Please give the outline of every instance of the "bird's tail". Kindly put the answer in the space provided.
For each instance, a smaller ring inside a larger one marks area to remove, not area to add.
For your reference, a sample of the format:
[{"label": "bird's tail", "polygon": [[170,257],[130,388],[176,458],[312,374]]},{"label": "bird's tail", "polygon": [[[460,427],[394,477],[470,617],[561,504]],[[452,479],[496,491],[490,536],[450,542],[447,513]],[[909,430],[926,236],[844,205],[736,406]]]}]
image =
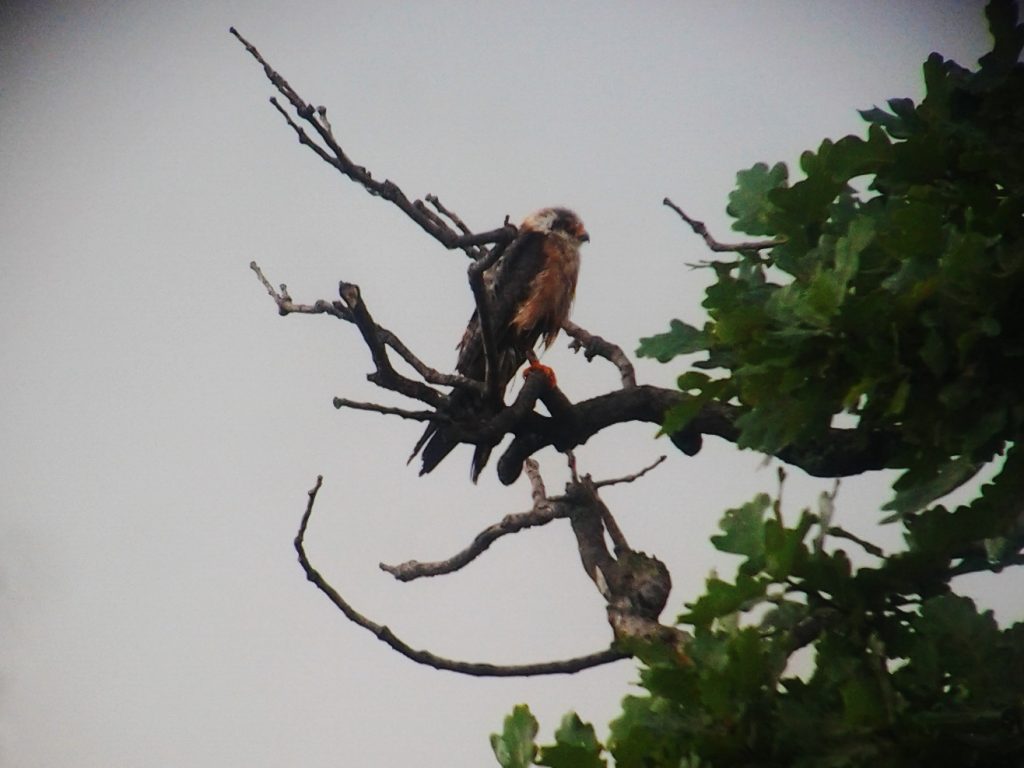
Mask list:
[{"label": "bird's tail", "polygon": [[[419,472],[421,476],[430,472],[440,464],[460,442],[452,435],[452,431],[445,423],[431,422],[427,427],[415,445],[407,461],[409,464],[417,455],[421,455],[421,467]],[[474,484],[485,467],[493,446],[479,445],[475,449],[471,466],[471,478]],[[456,393],[445,409],[450,414],[461,414],[470,407],[472,403],[466,402]]]},{"label": "bird's tail", "polygon": [[[407,461],[409,464],[417,455],[422,454],[420,472],[421,476],[430,472],[439,465],[458,444],[447,429],[443,425],[431,424],[427,428],[414,447]],[[490,445],[480,445],[475,448],[471,466],[471,479],[475,484],[487,463],[492,449]]]},{"label": "bird's tail", "polygon": [[408,464],[422,452],[422,460],[420,472],[421,476],[431,471],[453,450],[457,443],[442,426],[436,423],[430,423],[415,445],[407,461]]}]

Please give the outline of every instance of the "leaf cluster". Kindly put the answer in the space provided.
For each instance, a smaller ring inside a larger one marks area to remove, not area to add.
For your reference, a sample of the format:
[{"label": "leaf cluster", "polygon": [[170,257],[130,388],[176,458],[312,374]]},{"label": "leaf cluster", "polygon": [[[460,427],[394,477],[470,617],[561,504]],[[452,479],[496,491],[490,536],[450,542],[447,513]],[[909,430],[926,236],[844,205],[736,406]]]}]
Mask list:
[{"label": "leaf cluster", "polygon": [[[1001,630],[991,614],[951,591],[948,584],[968,557],[958,550],[965,524],[977,535],[979,517],[998,529],[1010,498],[1024,494],[1024,452],[1014,451],[1001,475],[971,504],[949,512],[937,506],[907,530],[907,551],[886,557],[880,548],[831,524],[832,495],[823,494],[817,513],[805,510],[791,526],[783,521],[779,502],[763,494],[724,515],[712,545],[742,559],[732,580],[710,576],[704,593],[677,620],[692,628],[693,639],[685,659],[653,646],[637,654],[646,662],[639,681],[646,695],[627,697],[605,745],[573,713],[566,717],[552,747],[538,748],[520,707],[506,723],[506,733],[492,737],[492,744],[529,744],[515,753],[557,768],[602,765],[605,750],[620,768],[672,766],[747,766],[751,768],[957,765],[1020,766],[1024,755],[1024,622]],[[854,569],[849,554],[833,542],[852,543],[878,563]],[[814,649],[812,659],[794,655],[806,646]],[[506,766],[528,766],[530,762],[501,762]]]},{"label": "leaf cluster", "polygon": [[642,340],[638,354],[666,361],[678,355],[702,354],[678,385],[693,397],[666,416],[665,433],[682,429],[708,400],[741,406],[739,445],[774,455],[791,444],[820,438],[840,413],[866,435],[881,432],[897,435],[900,447],[892,465],[908,469],[899,491],[915,489],[918,508],[970,476],[1024,430],[1020,383],[1024,378],[1024,154],[1024,66],[1018,62],[1024,37],[1012,3],[996,2],[987,9],[996,45],[973,73],[933,53],[923,67],[927,94],[919,104],[904,98],[860,113],[868,123],[867,136],[828,140],[800,157],[801,179],[792,183],[786,164],[759,164],[740,172],[727,209],[740,232],[786,240],[769,250],[740,252],[735,259],[711,262],[716,277],[703,302],[709,318],[701,329],[674,319],[667,332]]},{"label": "leaf cluster", "polygon": [[[732,581],[709,577],[705,591],[678,620],[693,627],[694,638],[688,663],[653,662],[640,673],[646,695],[626,698],[621,717],[612,724],[609,748],[619,766],[898,766],[955,765],[1018,766],[1024,757],[1024,623],[1001,630],[990,612],[979,612],[972,601],[948,590],[954,557],[937,531],[908,533],[908,551],[855,570],[845,550],[827,545],[846,538],[876,556],[882,551],[829,524],[831,498],[824,496],[818,515],[806,511],[788,527],[769,497],[763,494],[742,507],[726,512],[715,547],[743,558]],[[934,524],[949,534],[955,512]],[[814,649],[812,662],[793,655],[808,645]],[[979,499],[977,513],[993,502]]]}]

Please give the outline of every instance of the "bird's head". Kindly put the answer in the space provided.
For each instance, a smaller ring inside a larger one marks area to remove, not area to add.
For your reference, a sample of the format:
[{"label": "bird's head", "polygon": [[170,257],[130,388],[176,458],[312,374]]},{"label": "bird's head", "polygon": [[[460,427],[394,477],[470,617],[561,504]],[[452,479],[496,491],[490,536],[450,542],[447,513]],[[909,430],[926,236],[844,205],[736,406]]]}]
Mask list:
[{"label": "bird's head", "polygon": [[522,230],[557,236],[568,240],[578,245],[591,239],[578,215],[567,208],[554,207],[541,209],[526,217],[521,226]]}]

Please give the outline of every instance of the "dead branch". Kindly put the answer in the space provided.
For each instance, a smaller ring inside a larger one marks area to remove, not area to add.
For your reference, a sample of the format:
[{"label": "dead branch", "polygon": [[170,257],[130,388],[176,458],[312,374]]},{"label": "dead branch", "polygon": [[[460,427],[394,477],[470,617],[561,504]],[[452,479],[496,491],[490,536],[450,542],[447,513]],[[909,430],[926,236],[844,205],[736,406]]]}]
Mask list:
[{"label": "dead branch", "polygon": [[278,312],[282,317],[292,313],[313,314],[327,314],[349,322],[354,322],[351,313],[339,304],[318,300],[314,305],[298,304],[293,301],[287,290],[287,286],[283,283],[279,286],[279,290],[274,288],[255,261],[250,261],[250,268],[256,275],[268,293],[275,302],[278,308]]},{"label": "dead branch", "polygon": [[571,507],[553,500],[541,506],[536,506],[527,512],[506,515],[501,521],[487,527],[476,536],[470,545],[446,560],[431,562],[421,562],[412,560],[396,565],[380,564],[380,568],[400,581],[406,582],[421,578],[449,574],[461,569],[484,553],[497,539],[526,529],[545,525],[556,519],[568,517]]},{"label": "dead branch", "polygon": [[413,648],[393,633],[389,627],[374,622],[353,608],[323,577],[311,564],[305,551],[304,540],[316,498],[323,481],[322,476],[318,476],[314,487],[308,491],[308,500],[294,543],[300,564],[309,580],[352,622],[369,631],[380,640],[410,660],[438,669],[479,677],[519,677],[555,674],[570,674],[626,658],[627,654],[614,648],[610,648],[583,656],[558,661],[518,665],[503,665],[455,660],[439,656],[427,651]]},{"label": "dead branch", "polygon": [[405,419],[417,421],[446,421],[447,417],[435,411],[412,411],[404,409],[386,406],[375,403],[355,401],[346,398],[334,397],[333,404],[336,409],[348,408],[354,410],[360,410],[379,413],[386,415],[395,415]]},{"label": "dead branch", "polygon": [[[665,566],[655,558],[631,550],[614,517],[597,493],[597,484],[587,474],[580,478],[574,474],[563,496],[548,498],[536,462],[527,459],[525,468],[531,482],[532,509],[527,512],[510,515],[480,532],[469,546],[447,560],[425,563],[413,560],[397,565],[380,564],[380,568],[402,581],[451,573],[464,567],[481,555],[499,538],[561,518],[569,518],[577,543],[578,552],[584,569],[606,601],[608,617],[618,648],[642,647],[636,643],[655,638],[661,640],[683,657],[690,637],[687,633],[658,623],[658,616],[666,605],[672,582]],[[613,543],[614,555],[607,549],[606,536]]]},{"label": "dead branch", "polygon": [[566,321],[561,328],[574,340],[569,345],[570,349],[577,352],[584,349],[584,358],[589,362],[597,355],[613,363],[619,370],[623,388],[631,388],[636,386],[636,381],[634,367],[622,349],[618,346],[597,335],[592,334],[570,321]]},{"label": "dead branch", "polygon": [[[444,386],[472,389],[479,392],[483,391],[483,384],[458,374],[445,374],[425,364],[407,348],[398,336],[386,328],[376,324],[376,334],[381,343],[391,348],[428,383]],[[300,314],[325,314],[355,324],[355,319],[351,311],[338,301],[330,302],[321,299],[312,304],[296,304],[288,293],[285,285],[281,284],[279,292],[272,285],[254,260],[250,266],[277,306],[280,315],[285,316],[293,313]]]},{"label": "dead branch", "polygon": [[385,347],[378,334],[377,328],[361,295],[361,291],[357,285],[342,281],[339,285],[339,294],[352,315],[355,323],[369,349],[376,369],[374,373],[367,375],[367,379],[378,386],[394,391],[437,408],[442,404],[444,398],[441,393],[421,383],[400,375],[392,366]]},{"label": "dead branch", "polygon": [[465,235],[472,235],[472,231],[463,221],[459,216],[444,206],[436,195],[429,194],[425,196],[426,201],[433,205],[438,212],[446,217]]},{"label": "dead branch", "polygon": [[730,244],[721,243],[711,236],[705,224],[690,217],[678,206],[667,197],[663,201],[664,205],[673,209],[690,227],[694,233],[702,237],[710,250],[714,252],[751,252],[775,247],[786,242],[786,238],[777,238],[761,241],[752,241]]},{"label": "dead branch", "polygon": [[564,498],[548,499],[536,460],[526,459],[525,470],[530,480],[532,505],[528,512],[507,515],[499,522],[482,530],[467,547],[446,560],[426,563],[412,560],[396,565],[380,564],[380,568],[401,581],[410,581],[418,578],[448,574],[461,569],[481,555],[499,538],[529,528],[542,526],[556,519],[567,517],[571,508],[563,503]]},{"label": "dead branch", "polygon": [[375,180],[367,169],[352,162],[335,138],[324,107],[316,107],[305,101],[287,81],[271,67],[256,48],[232,27],[228,30],[261,65],[267,78],[275,88],[288,102],[299,118],[312,127],[322,144],[318,143],[297,124],[274,97],[271,102],[296,133],[300,143],[314,151],[320,158],[373,195],[381,197],[392,203],[433,238],[449,249],[461,249],[474,259],[479,259],[482,253],[476,246],[512,241],[516,228],[507,226],[484,233],[459,233],[429,212],[420,201],[412,202],[398,186],[389,180],[381,182]]},{"label": "dead branch", "polygon": [[618,478],[600,481],[595,481],[593,484],[595,489],[620,484],[633,482],[647,474],[661,464],[667,459],[667,455],[662,455],[653,463],[635,473]]}]

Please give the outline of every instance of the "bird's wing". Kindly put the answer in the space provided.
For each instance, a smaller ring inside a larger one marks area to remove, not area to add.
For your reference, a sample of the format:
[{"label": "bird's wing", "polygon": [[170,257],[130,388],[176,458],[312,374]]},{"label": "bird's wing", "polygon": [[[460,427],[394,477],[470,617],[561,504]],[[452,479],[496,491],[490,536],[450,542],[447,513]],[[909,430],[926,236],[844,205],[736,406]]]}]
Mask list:
[{"label": "bird's wing", "polygon": [[[521,339],[519,331],[513,327],[512,321],[521,307],[529,298],[533,279],[543,268],[546,256],[543,247],[543,235],[531,234],[522,240],[515,249],[505,254],[495,266],[490,293],[491,322],[499,364],[499,391],[503,389],[525,359],[525,347],[531,347],[536,339]],[[485,375],[486,365],[478,313],[474,311],[459,347],[458,371],[468,377],[483,381]]]}]

